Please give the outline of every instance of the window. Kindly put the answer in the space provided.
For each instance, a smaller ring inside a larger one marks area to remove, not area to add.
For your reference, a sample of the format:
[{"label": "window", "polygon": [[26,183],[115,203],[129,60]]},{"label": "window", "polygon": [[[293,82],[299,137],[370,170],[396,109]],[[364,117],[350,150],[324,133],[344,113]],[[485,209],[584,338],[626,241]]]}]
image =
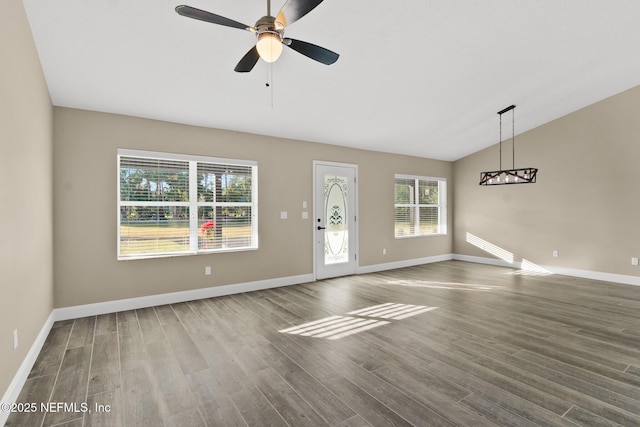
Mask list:
[{"label": "window", "polygon": [[257,217],[257,162],[164,153],[147,152],[119,149],[118,154],[118,259],[132,259],[225,251],[258,249]]},{"label": "window", "polygon": [[432,235],[442,235],[447,233],[446,224],[446,179],[405,175],[395,175],[395,237],[397,238]]}]

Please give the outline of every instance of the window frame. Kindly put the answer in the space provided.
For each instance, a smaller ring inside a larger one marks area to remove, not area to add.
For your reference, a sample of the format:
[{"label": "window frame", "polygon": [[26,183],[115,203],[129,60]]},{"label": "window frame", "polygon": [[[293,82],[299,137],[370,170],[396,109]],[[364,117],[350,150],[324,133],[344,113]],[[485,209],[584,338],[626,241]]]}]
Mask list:
[{"label": "window frame", "polygon": [[[116,200],[117,210],[117,243],[116,252],[118,261],[158,258],[227,252],[249,251],[258,249],[258,166],[257,161],[184,154],[118,148],[117,153],[117,171],[116,175],[117,183]],[[189,208],[189,251],[143,253],[131,255],[121,255],[121,208],[126,206],[180,206]],[[189,200],[185,202],[155,201],[122,201],[120,177],[122,157],[131,157],[151,160],[178,161],[188,162],[188,171],[189,175],[188,184]],[[203,249],[199,248],[199,207],[214,205],[223,206],[250,206],[251,243],[247,246]],[[203,163],[227,166],[239,166],[251,168],[251,202],[202,202],[198,200],[198,165]]]},{"label": "window frame", "polygon": [[[435,177],[404,174],[394,174],[394,238],[397,239],[424,237],[444,236],[448,234],[447,226],[447,179],[443,177]],[[395,215],[395,208],[406,207],[414,209],[414,222],[413,226],[414,232],[410,234],[397,235],[397,219]],[[420,233],[420,207],[438,207],[438,230],[434,233]],[[414,180],[414,203],[395,203],[396,199],[396,181],[400,179],[407,180]],[[428,183],[438,182],[438,204],[430,204],[420,203],[419,192],[421,180]]]}]

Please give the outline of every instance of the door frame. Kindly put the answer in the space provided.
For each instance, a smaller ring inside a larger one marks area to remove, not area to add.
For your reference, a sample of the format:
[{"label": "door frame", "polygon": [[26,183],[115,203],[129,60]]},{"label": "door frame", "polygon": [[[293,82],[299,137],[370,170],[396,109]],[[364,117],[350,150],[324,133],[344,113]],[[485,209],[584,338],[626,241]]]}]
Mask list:
[{"label": "door frame", "polygon": [[317,234],[318,230],[316,229],[317,205],[316,182],[317,178],[316,173],[317,166],[339,167],[350,168],[354,170],[354,174],[355,182],[353,186],[354,208],[354,249],[355,261],[353,274],[356,273],[359,267],[359,240],[358,201],[358,165],[356,164],[317,160],[313,160],[312,165],[312,227],[311,231],[312,235],[313,255],[313,274],[314,280],[318,280],[318,273],[317,256],[318,246],[316,242]]}]

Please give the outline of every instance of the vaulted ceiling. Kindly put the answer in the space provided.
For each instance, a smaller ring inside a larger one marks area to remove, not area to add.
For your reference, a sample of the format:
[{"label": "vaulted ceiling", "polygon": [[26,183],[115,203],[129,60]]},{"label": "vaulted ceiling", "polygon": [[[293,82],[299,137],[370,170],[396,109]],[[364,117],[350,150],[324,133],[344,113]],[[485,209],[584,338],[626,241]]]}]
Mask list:
[{"label": "vaulted ceiling", "polygon": [[[334,65],[326,66],[286,48],[279,60],[271,65],[260,60],[251,73],[235,73],[234,66],[256,41],[253,33],[178,16],[174,9],[182,3],[252,25],[267,12],[267,0],[23,0],[54,105],[130,115],[195,125],[447,160],[455,160],[498,142],[498,110],[516,103],[516,134],[526,131],[640,83],[640,0],[406,0],[398,2],[375,0],[328,0],[286,29],[286,36],[320,45],[341,54]],[[272,1],[273,16],[285,0]]]}]

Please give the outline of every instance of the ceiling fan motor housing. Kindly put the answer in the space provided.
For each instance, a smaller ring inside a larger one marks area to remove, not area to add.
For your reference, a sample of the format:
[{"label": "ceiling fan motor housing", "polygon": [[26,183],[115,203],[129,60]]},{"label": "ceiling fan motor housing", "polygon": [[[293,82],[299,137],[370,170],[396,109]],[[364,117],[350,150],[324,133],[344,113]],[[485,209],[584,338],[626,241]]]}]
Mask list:
[{"label": "ceiling fan motor housing", "polygon": [[284,33],[284,27],[281,23],[276,23],[275,17],[271,16],[263,16],[256,22],[255,27],[255,31],[258,37],[264,33],[271,33],[277,35],[282,41]]}]

